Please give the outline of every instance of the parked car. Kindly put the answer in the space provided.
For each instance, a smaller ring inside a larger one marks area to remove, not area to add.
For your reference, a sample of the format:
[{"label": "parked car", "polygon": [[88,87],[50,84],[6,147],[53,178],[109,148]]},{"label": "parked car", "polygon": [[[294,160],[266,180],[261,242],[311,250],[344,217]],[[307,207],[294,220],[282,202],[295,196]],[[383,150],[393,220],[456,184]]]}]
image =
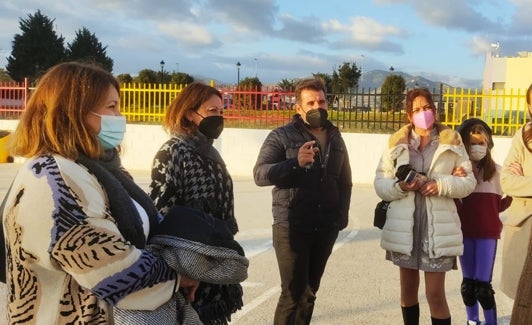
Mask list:
[{"label": "parked car", "polygon": [[268,94],[264,94],[262,98],[262,109],[269,110],[277,110],[281,108],[282,108],[282,98],[280,93],[272,93]]},{"label": "parked car", "polygon": [[224,93],[223,94],[223,101],[224,109],[230,109],[234,108],[233,99],[232,94]]},{"label": "parked car", "polygon": [[351,109],[355,111],[370,112],[371,110],[371,108],[369,106],[365,105],[360,105],[362,106],[356,106]]}]

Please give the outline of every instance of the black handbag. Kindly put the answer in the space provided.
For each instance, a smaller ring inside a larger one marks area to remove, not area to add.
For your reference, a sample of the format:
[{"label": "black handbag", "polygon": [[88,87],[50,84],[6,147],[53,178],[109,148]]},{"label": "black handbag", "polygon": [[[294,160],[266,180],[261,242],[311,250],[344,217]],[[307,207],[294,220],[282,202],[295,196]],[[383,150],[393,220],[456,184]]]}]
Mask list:
[{"label": "black handbag", "polygon": [[378,228],[382,229],[386,221],[387,212],[390,202],[388,201],[383,201],[385,200],[378,202],[375,209],[373,225]]}]

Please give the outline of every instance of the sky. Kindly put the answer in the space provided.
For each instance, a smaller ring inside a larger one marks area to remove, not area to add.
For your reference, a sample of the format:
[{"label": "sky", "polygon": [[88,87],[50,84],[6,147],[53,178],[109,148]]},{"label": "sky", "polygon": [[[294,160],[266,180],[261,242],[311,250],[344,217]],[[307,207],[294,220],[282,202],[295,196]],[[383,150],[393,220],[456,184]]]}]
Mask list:
[{"label": "sky", "polygon": [[263,84],[274,84],[284,79],[302,78],[317,73],[332,74],[333,70],[345,62],[354,63],[364,71],[393,69],[405,73],[447,83],[456,87],[481,87],[486,53],[497,53],[501,56],[516,56],[518,51],[532,51],[532,0],[309,0],[37,0],[1,0],[0,5],[0,67],[5,67],[15,34],[20,34],[20,19],[26,19],[37,10],[54,21],[56,34],[65,37],[65,45],[73,40],[77,31],[85,27],[107,48],[107,55],[114,60],[113,74],[128,73],[135,77],[141,69],[161,70],[160,62],[165,61],[163,69],[169,72],[185,72],[201,80],[214,80],[218,83],[237,84],[237,78],[258,77]]}]

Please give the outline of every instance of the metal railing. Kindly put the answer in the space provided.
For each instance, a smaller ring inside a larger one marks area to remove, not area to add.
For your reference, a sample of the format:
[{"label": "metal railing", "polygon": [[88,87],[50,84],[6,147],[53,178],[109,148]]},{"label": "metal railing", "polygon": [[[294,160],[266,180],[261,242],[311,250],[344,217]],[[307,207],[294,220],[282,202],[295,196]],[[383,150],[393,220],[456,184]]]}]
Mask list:
[{"label": "metal railing", "polygon": [[492,127],[494,134],[499,135],[512,135],[527,121],[528,115],[528,109],[526,101],[526,90],[491,90],[480,92],[476,89],[463,89],[453,88],[447,90],[443,95],[441,106],[440,120],[445,124],[454,127],[459,125],[464,120],[471,117],[476,117],[483,120]]},{"label": "metal railing", "polygon": [[31,91],[29,86],[29,82],[26,77],[23,82],[0,82],[0,118],[7,119],[17,119],[24,110]]},{"label": "metal railing", "polygon": [[121,84],[120,103],[120,109],[130,123],[160,123],[164,117],[166,109],[168,106],[182,90],[184,86],[175,84],[150,84],[127,83]]},{"label": "metal railing", "polygon": [[[485,90],[458,88],[441,88],[431,89],[437,109],[438,118],[442,123],[454,128],[467,118],[476,117],[485,121],[493,128],[494,134],[510,136],[525,123],[528,116],[524,90]],[[348,93],[328,95],[330,120],[344,132],[390,133],[407,123],[406,115],[401,106],[395,108],[388,103],[402,103],[405,94],[394,95],[396,98],[381,94],[379,89],[360,89]],[[276,87],[251,88],[228,86],[216,86],[223,95],[225,126],[230,127],[271,129],[287,123],[295,112],[293,107],[295,100],[293,91],[282,90]],[[150,84],[128,83],[121,85],[120,106],[129,123],[137,123],[156,124],[161,123],[167,107],[185,86],[173,84]],[[0,119],[17,119],[23,111],[31,90],[27,80],[22,83],[0,83]]]}]

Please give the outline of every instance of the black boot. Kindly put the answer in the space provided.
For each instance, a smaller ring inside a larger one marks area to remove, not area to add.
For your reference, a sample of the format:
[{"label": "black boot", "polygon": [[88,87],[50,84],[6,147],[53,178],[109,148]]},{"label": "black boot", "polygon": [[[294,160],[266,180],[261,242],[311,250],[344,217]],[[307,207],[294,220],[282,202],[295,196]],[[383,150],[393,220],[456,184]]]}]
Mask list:
[{"label": "black boot", "polygon": [[419,325],[419,317],[420,313],[419,308],[419,304],[415,304],[417,305],[406,307],[401,307],[404,324],[405,325]]},{"label": "black boot", "polygon": [[431,317],[432,325],[451,325],[451,317],[450,317],[446,319],[438,319]]}]

